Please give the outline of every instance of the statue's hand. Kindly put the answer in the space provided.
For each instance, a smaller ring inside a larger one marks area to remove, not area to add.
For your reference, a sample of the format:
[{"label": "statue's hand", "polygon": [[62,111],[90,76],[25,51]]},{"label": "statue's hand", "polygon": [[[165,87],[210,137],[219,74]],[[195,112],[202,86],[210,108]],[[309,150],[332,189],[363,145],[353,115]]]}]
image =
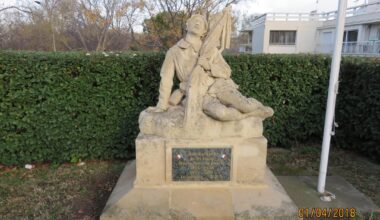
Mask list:
[{"label": "statue's hand", "polygon": [[206,70],[206,71],[211,70],[211,68],[210,63],[207,58],[200,57],[199,59],[198,57],[198,63],[202,68]]},{"label": "statue's hand", "polygon": [[160,108],[156,106],[157,107],[148,107],[146,111],[150,113],[154,113],[163,112],[165,111],[165,109]]}]

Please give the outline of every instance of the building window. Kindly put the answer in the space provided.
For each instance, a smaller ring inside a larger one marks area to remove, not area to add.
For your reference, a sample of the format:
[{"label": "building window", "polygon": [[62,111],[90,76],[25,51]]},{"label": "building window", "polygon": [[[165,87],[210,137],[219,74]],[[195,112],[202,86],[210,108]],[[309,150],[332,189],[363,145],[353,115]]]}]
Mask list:
[{"label": "building window", "polygon": [[270,31],[270,44],[273,45],[295,45],[296,39],[296,31]]},{"label": "building window", "polygon": [[357,42],[358,36],[358,30],[347,30],[349,31],[344,31],[343,42]]}]

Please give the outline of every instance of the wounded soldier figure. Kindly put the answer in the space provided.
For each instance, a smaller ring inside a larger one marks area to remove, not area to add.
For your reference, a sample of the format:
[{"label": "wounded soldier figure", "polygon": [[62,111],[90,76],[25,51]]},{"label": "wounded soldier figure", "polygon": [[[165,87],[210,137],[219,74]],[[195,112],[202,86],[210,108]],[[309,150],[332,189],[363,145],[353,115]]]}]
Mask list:
[{"label": "wounded soldier figure", "polygon": [[[200,51],[204,42],[203,40],[207,33],[209,24],[204,16],[198,14],[191,17],[186,23],[187,35],[172,47],[168,51],[161,69],[161,79],[159,91],[159,100],[157,106],[147,110],[150,112],[162,112],[167,110],[171,106],[187,103],[185,101],[188,95],[186,93],[193,69],[198,65],[204,70],[203,73],[207,75],[202,78],[202,85],[206,88],[205,92],[202,96],[202,109],[204,113],[210,117],[219,121],[228,121],[239,120],[248,117],[260,117],[265,118],[273,115],[273,110],[269,107],[265,106],[255,99],[244,97],[238,90],[238,86],[231,80],[231,70],[221,54],[221,50],[217,48],[213,49],[210,56],[201,56]],[[172,93],[173,79],[175,73],[180,82],[179,88]]]}]

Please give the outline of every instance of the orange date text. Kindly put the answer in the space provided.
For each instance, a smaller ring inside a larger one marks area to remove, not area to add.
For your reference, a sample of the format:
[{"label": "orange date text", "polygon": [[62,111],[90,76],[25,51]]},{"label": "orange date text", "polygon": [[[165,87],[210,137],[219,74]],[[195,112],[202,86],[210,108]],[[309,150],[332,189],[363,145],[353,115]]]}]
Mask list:
[{"label": "orange date text", "polygon": [[299,208],[298,211],[298,217],[306,219],[310,218],[314,219],[318,218],[325,219],[339,219],[343,218],[346,219],[355,218],[357,214],[356,209],[354,208]]}]

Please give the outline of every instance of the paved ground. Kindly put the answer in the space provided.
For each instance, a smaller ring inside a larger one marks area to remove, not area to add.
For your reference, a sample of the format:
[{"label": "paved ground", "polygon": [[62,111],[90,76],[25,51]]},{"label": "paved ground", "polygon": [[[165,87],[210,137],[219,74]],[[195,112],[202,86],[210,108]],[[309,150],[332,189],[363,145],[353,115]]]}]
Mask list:
[{"label": "paved ground", "polygon": [[[304,215],[311,215],[314,211],[314,216],[318,214],[320,216],[323,210],[325,212],[324,217],[328,216],[345,218],[343,217],[354,217],[360,215],[370,214],[376,212],[380,213],[380,209],[375,205],[371,199],[356,189],[342,177],[338,176],[331,176],[327,177],[326,188],[327,191],[333,193],[336,197],[330,202],[324,202],[320,199],[317,190],[318,176],[277,176],[278,179],[288,194]],[[301,211],[301,210],[308,208],[310,211]]]}]

